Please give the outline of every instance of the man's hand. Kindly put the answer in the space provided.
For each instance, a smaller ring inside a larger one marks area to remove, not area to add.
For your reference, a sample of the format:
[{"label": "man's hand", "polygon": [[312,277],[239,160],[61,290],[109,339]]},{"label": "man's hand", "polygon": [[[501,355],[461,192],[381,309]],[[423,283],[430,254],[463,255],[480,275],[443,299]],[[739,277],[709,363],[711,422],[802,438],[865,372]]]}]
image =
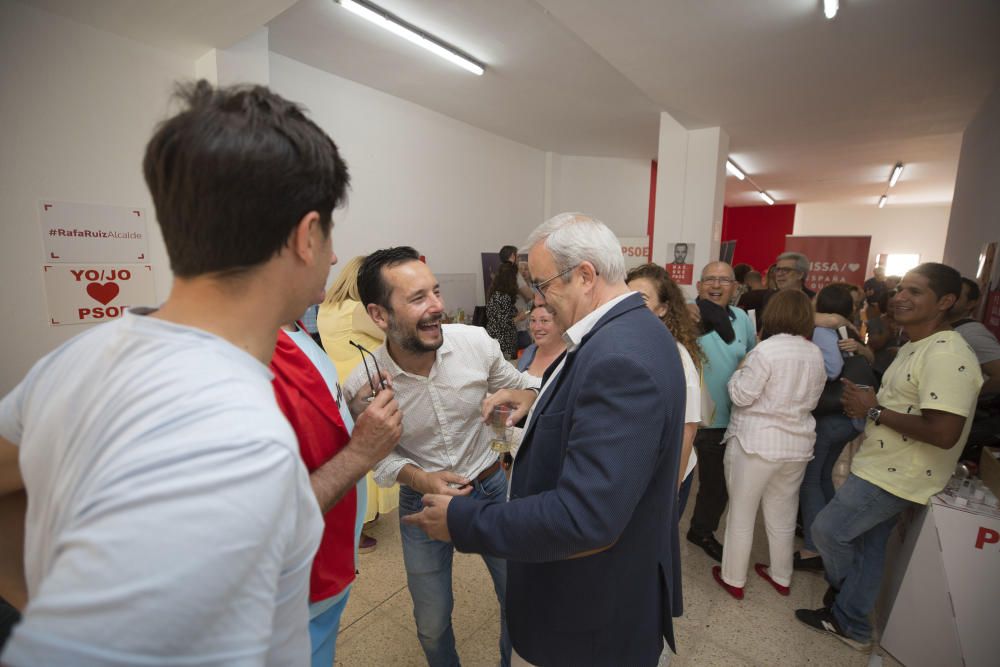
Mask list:
[{"label": "man's hand", "polygon": [[[471,494],[473,490],[470,480],[450,471],[427,472],[415,468],[406,483],[412,488],[422,494],[429,494],[451,496],[462,496]],[[397,476],[397,481],[401,481]]]},{"label": "man's hand", "polygon": [[392,389],[382,389],[360,414],[357,419],[348,448],[351,448],[368,462],[370,468],[388,455],[399,441],[401,434],[402,415]]},{"label": "man's hand", "polygon": [[864,357],[870,364],[874,362],[874,354],[867,346],[852,338],[838,340],[838,347],[841,352],[856,354]]},{"label": "man's hand", "polygon": [[451,539],[447,521],[447,509],[452,497],[446,495],[427,494],[422,497],[424,508],[421,512],[403,517],[402,522],[409,525],[417,526],[433,539],[450,543]]},{"label": "man's hand", "polygon": [[841,401],[846,415],[852,418],[866,418],[868,409],[878,406],[877,398],[872,388],[868,387],[863,389],[849,380],[845,379],[840,379],[845,386]]},{"label": "man's hand", "polygon": [[[359,417],[374,400],[371,387],[366,383],[351,400],[348,404],[349,411],[356,422]],[[382,387],[378,387],[376,393],[381,392],[383,387],[392,389],[392,382],[388,373],[382,370],[379,378],[373,379],[377,383],[381,382]]]},{"label": "man's hand", "polygon": [[488,394],[483,401],[481,413],[483,422],[488,424],[492,418],[493,407],[506,404],[511,406],[511,413],[506,425],[509,427],[514,425],[526,416],[538,395],[537,391],[529,389],[522,390],[514,389],[502,389],[493,394]]}]

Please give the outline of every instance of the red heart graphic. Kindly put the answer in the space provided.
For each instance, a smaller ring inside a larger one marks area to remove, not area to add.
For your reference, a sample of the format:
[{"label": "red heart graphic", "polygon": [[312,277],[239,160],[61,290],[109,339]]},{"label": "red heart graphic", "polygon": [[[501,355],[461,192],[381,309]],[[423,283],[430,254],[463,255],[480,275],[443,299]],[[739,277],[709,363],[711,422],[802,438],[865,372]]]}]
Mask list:
[{"label": "red heart graphic", "polygon": [[116,298],[119,293],[119,287],[116,283],[112,282],[102,284],[96,282],[88,283],[86,290],[89,296],[103,305],[106,305]]}]

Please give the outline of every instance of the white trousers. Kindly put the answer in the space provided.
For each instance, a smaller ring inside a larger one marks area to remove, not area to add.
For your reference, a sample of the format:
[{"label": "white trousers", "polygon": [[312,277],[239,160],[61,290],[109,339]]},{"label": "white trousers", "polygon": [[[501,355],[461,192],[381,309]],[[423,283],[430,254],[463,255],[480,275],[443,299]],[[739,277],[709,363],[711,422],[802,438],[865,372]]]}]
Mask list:
[{"label": "white trousers", "polygon": [[770,553],[769,575],[778,584],[789,586],[792,574],[795,522],[798,509],[799,490],[808,461],[774,462],[744,451],[738,440],[732,439],[728,442],[724,458],[725,477],[729,496],[729,508],[725,536],[722,564],[722,579],[731,586],[745,587],[758,506],[762,506]]}]

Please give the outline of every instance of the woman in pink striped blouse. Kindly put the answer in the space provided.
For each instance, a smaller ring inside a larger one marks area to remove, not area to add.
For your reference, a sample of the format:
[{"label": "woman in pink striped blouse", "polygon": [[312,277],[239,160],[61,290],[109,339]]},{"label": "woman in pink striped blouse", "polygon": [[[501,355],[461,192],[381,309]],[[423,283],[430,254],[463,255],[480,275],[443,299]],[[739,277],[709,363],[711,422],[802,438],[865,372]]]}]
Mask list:
[{"label": "woman in pink striped blouse", "polygon": [[826,379],[822,353],[809,339],[814,327],[813,305],[805,294],[797,290],[782,290],[773,296],[763,313],[762,342],[749,353],[727,384],[734,408],[723,442],[728,442],[724,462],[727,487],[730,498],[722,565],[713,567],[713,575],[717,582],[735,598],[743,598],[758,506],[762,505],[770,551],[770,567],[758,562],[753,569],[782,595],[788,595],[792,572],[794,531],[799,491],[807,462],[812,458],[815,438],[815,422],[811,414],[821,395]]}]

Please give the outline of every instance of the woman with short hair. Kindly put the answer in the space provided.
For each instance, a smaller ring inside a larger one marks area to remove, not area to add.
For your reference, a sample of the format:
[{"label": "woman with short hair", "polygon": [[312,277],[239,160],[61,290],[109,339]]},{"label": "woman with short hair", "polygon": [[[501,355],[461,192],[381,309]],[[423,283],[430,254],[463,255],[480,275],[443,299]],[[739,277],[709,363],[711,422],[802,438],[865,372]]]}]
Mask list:
[{"label": "woman with short hair", "polygon": [[808,297],[799,290],[782,290],[772,297],[762,316],[762,341],[750,351],[727,384],[733,407],[729,425],[723,440],[727,445],[724,462],[726,482],[729,495],[729,512],[725,534],[722,564],[711,569],[714,579],[736,599],[742,600],[758,507],[762,505],[770,552],[770,565],[755,564],[754,570],[782,595],[788,595],[793,569],[793,544],[800,485],[808,462],[812,457],[815,438],[815,422],[811,414],[817,403],[827,379],[820,349],[810,341],[814,326],[814,309]]},{"label": "woman with short hair", "polygon": [[562,337],[564,331],[554,320],[552,311],[550,306],[543,304],[537,304],[530,310],[529,321],[529,329],[533,342],[523,352],[518,362],[518,371],[527,371],[531,376],[542,377],[545,371],[565,350],[565,342]]}]

